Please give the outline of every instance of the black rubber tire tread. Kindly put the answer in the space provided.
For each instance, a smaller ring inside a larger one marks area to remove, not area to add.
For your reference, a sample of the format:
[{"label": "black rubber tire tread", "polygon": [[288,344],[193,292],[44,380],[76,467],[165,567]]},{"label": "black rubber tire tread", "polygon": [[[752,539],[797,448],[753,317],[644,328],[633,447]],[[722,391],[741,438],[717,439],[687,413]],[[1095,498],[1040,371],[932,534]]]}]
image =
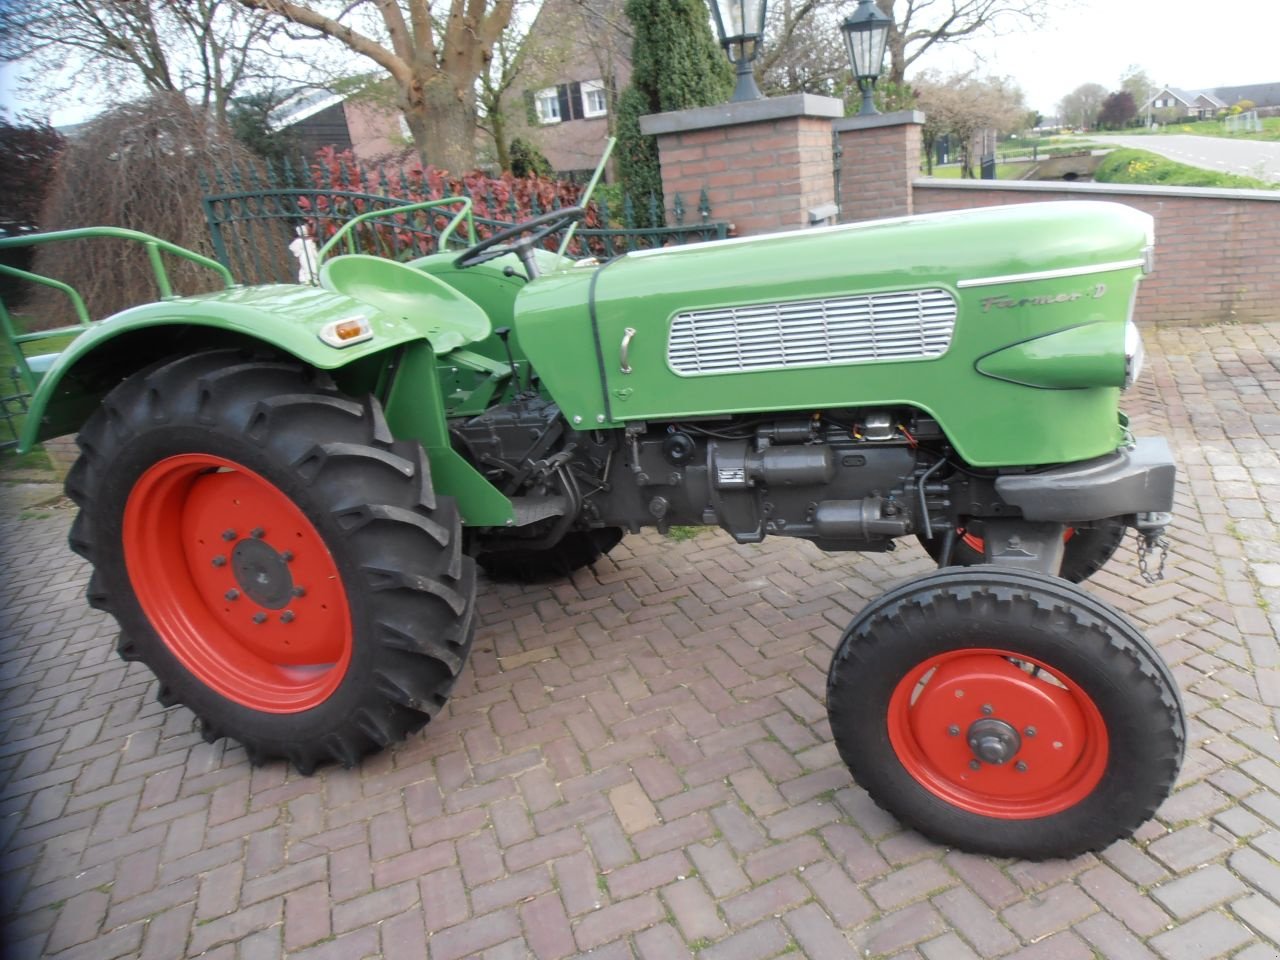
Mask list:
[{"label": "black rubber tire tread", "polygon": [[[1128,527],[1115,517],[1095,522],[1092,526],[1078,526],[1070,539],[1065,543],[1060,577],[1072,583],[1081,583],[1100,570],[1113,556],[1123,541]],[[986,563],[983,554],[957,538],[953,548],[950,566],[967,567]],[[940,561],[943,539],[936,531],[934,538],[926,538],[921,534],[916,535],[920,544],[935,562]]]},{"label": "black rubber tire tread", "polygon": [[[394,440],[373,398],[358,400],[339,394],[329,377],[295,363],[250,357],[236,350],[217,350],[161,362],[129,378],[108,395],[77,438],[82,453],[67,477],[66,491],[80,508],[69,537],[72,548],[95,566],[87,593],[90,605],[113,613],[122,628],[117,650],[125,661],[141,660],[156,676],[161,704],[185,703],[196,715],[207,741],[226,736],[243,744],[252,763],[285,757],[306,775],[330,760],[346,766],[422,728],[444,703],[467,658],[474,633],[475,566],[461,551],[461,522],[453,499],[434,496],[426,456],[418,443]],[[256,710],[225,698],[185,668],[153,628],[134,595],[126,568],[121,535],[125,502],[140,473],[164,457],[191,452],[224,456],[258,472],[298,505],[324,539],[345,585],[352,622],[352,660],[338,688],[326,700],[302,712],[279,714]]]},{"label": "black rubber tire tread", "polygon": [[[1101,849],[1132,832],[1151,817],[1173,788],[1185,750],[1186,724],[1179,692],[1171,671],[1135,626],[1114,609],[1056,577],[989,566],[967,570],[947,568],[908,581],[870,603],[851,622],[838,646],[829,671],[827,697],[829,717],[837,749],[856,780],[882,808],[925,836],[970,852],[1035,860],[1066,858]],[[1070,808],[1049,816],[1015,821],[968,812],[929,792],[905,769],[888,739],[888,703],[895,686],[914,666],[942,652],[975,647],[993,647],[1034,657],[1061,671],[1094,700],[1108,728],[1109,757],[1102,779],[1090,794]]]},{"label": "black rubber tire tread", "polygon": [[524,551],[517,549],[488,551],[478,555],[477,562],[489,578],[498,581],[536,583],[562,578],[581,568],[591,566],[621,541],[625,531],[619,527],[607,527],[598,529],[570,531],[556,546],[537,551]]}]

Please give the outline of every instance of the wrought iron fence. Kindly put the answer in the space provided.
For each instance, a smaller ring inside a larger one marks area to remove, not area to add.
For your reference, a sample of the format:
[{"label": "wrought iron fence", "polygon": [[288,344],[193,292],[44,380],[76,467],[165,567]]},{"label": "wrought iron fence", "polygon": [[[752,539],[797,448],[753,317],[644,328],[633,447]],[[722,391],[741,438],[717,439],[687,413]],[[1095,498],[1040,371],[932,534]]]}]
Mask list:
[{"label": "wrought iron fence", "polygon": [[[401,170],[332,170],[320,164],[300,169],[287,164],[265,170],[244,169],[204,184],[203,204],[215,256],[244,283],[290,282],[309,279],[313,271],[299,264],[315,253],[313,248],[356,214],[389,209],[421,199],[421,181]],[[591,202],[587,219],[577,230],[568,255],[608,259],[638,249],[726,238],[730,224],[714,220],[705,189],[691,212],[681,194],[671,198],[670,224],[660,203],[652,196],[639,204],[627,195],[611,204],[605,195]],[[437,251],[440,235],[456,210],[438,208],[372,220],[355,231],[355,250],[403,261]],[[550,204],[540,204],[534,192],[525,206],[518,205],[514,190],[503,201],[489,189],[476,193],[462,181],[459,194],[490,215],[474,217],[480,237],[563,205],[557,195]],[[559,237],[552,237],[547,246],[558,246]]]}]

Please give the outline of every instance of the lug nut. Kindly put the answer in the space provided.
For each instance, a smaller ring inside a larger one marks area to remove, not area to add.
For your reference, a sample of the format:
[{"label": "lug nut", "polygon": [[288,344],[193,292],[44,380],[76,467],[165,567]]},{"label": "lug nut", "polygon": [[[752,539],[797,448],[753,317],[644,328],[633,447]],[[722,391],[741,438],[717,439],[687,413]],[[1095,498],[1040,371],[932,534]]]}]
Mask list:
[{"label": "lug nut", "polygon": [[969,767],[973,770],[979,770],[981,767],[981,763],[978,759],[974,759],[969,762]]},{"label": "lug nut", "polygon": [[263,538],[265,532],[262,527],[257,527],[250,531],[250,537],[255,539],[259,539]]},{"label": "lug nut", "polygon": [[306,596],[306,589],[301,586],[295,586],[292,591],[292,596],[299,598]]},{"label": "lug nut", "polygon": [[266,622],[267,618],[266,614],[260,611],[253,615],[252,619],[255,624],[262,624]]},{"label": "lug nut", "polygon": [[949,726],[947,731],[949,735],[953,737],[959,735],[960,730],[959,726],[953,724]]},{"label": "lug nut", "polygon": [[1028,726],[1024,731],[1024,735],[1028,737],[1032,737],[1036,736],[1037,732],[1036,728],[1033,726]]},{"label": "lug nut", "polygon": [[281,556],[283,560],[287,563],[291,562],[294,558],[294,554],[290,551],[287,550],[282,552]]},{"label": "lug nut", "polygon": [[221,555],[217,555],[212,560],[212,565],[215,567],[221,567],[226,565],[227,561],[225,556]]},{"label": "lug nut", "polygon": [[280,619],[282,623],[291,623],[295,618],[294,612],[286,610],[281,614]]},{"label": "lug nut", "polygon": [[981,713],[986,716],[990,716],[994,712],[993,707],[989,704],[984,704],[981,708]]},{"label": "lug nut", "polygon": [[1028,767],[1025,761],[1018,761],[1015,765],[1015,770],[1018,772],[1023,773],[1027,771]]},{"label": "lug nut", "polygon": [[239,591],[233,588],[227,591],[224,598],[229,601],[234,601],[238,599],[240,595]]},{"label": "lug nut", "polygon": [[237,538],[236,531],[232,529],[227,529],[220,535],[224,541],[231,541]]}]

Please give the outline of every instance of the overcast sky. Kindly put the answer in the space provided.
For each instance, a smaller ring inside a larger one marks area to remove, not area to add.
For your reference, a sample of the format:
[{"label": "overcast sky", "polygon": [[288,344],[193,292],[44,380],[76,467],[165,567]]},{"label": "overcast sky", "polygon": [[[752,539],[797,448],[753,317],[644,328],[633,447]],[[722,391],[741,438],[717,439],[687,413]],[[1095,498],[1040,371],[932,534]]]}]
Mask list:
[{"label": "overcast sky", "polygon": [[1131,63],[1143,67],[1154,84],[1175,86],[1190,90],[1280,81],[1280,2],[1276,0],[1152,0],[1057,0],[1048,24],[1043,28],[960,42],[944,53],[928,54],[916,65],[945,71],[970,68],[978,57],[981,72],[1012,77],[1026,93],[1029,106],[1047,115],[1054,114],[1061,98],[1084,82],[1096,82],[1114,91],[1122,74]]},{"label": "overcast sky", "polygon": [[[1007,32],[998,37],[969,39],[947,48],[935,48],[917,63],[915,69],[964,70],[976,66],[980,72],[1012,77],[1026,93],[1028,105],[1048,116],[1055,114],[1058,100],[1084,82],[1095,82],[1116,90],[1121,75],[1131,63],[1143,67],[1155,85],[1168,84],[1190,90],[1280,81],[1280,0],[1147,0],[1057,0],[1046,4],[1053,12],[1045,28]],[[69,105],[51,112],[54,123],[76,122],[93,114],[109,95],[106,91],[85,91],[85,105]],[[12,105],[13,70],[0,67],[0,101]],[[26,102],[16,105],[42,114],[50,111],[38,103]]]}]

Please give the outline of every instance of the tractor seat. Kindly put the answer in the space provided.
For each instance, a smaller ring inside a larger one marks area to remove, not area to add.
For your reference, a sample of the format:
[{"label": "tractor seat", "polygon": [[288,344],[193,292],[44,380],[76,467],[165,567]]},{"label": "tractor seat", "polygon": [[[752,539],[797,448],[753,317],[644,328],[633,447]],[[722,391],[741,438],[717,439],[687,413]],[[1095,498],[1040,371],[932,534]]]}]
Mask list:
[{"label": "tractor seat", "polygon": [[491,330],[490,320],[483,310],[472,301],[435,277],[396,261],[362,254],[349,254],[326,261],[320,272],[320,283],[325,289],[342,294],[373,307],[390,319],[403,321],[422,333],[430,342],[438,355],[487,337]]}]

